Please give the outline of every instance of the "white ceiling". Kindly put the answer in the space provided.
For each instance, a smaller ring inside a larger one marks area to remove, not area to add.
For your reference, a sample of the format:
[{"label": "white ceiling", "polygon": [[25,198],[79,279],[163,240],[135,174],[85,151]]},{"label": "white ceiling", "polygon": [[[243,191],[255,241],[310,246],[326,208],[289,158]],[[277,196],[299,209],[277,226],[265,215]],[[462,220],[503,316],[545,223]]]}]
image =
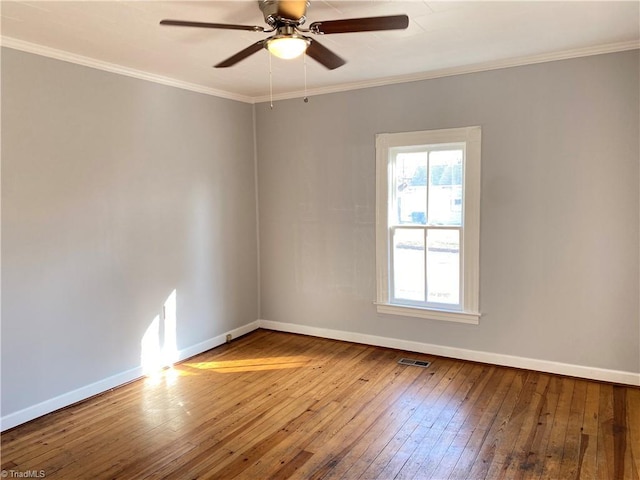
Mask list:
[{"label": "white ceiling", "polygon": [[[640,36],[640,1],[501,2],[399,1],[329,1],[311,0],[307,24],[316,21],[406,13],[410,18],[409,28],[403,31],[339,34],[314,37],[348,61],[345,66],[330,72],[311,59],[307,59],[307,83],[310,94],[533,62],[638,48]],[[0,6],[2,40],[5,46],[48,55],[211,93],[247,101],[265,100],[269,94],[269,54],[263,50],[231,68],[213,69],[214,64],[268,35],[254,32],[159,26],[161,18],[265,26],[257,1],[1,1]],[[302,58],[288,61],[272,58],[273,92],[277,99],[303,92],[305,74]]]}]

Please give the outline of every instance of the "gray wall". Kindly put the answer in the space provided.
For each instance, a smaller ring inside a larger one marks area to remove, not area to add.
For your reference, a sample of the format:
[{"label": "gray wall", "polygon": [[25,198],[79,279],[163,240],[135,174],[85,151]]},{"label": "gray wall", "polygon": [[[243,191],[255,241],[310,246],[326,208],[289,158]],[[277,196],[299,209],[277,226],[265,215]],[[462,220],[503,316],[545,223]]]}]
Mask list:
[{"label": "gray wall", "polygon": [[[266,103],[256,106],[259,166],[261,315],[264,319],[606,369],[640,372],[639,289],[639,71],[638,50],[314,97],[306,105],[300,100],[278,101],[272,111]],[[447,128],[482,125],[482,161],[480,326],[466,325],[377,314],[372,303],[375,298],[375,161],[374,138],[376,133]]]},{"label": "gray wall", "polygon": [[[258,318],[607,369],[640,372],[639,279],[639,52],[627,52],[314,97],[306,104],[299,100],[277,102],[273,111],[265,103],[255,106],[258,145],[260,225],[260,313],[258,292],[252,107],[11,50],[2,50],[2,416],[139,366],[142,336],[172,290],[177,289],[178,349],[186,349]],[[481,125],[483,129],[481,268],[481,320],[478,326],[378,315],[374,308],[375,133]]]},{"label": "gray wall", "polygon": [[252,106],[121,76],[3,48],[2,63],[2,416],[139,366],[142,336],[174,288],[177,293],[177,347],[182,350],[257,319],[257,249]]}]

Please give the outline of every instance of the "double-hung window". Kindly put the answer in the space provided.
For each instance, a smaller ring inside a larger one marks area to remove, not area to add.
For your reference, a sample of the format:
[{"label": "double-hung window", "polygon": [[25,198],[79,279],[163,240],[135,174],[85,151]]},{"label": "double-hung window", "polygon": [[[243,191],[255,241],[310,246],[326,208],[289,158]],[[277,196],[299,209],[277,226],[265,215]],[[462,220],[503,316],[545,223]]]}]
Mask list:
[{"label": "double-hung window", "polygon": [[477,127],[376,135],[377,209],[376,244],[377,266],[377,308],[380,313],[385,313],[478,324],[479,315],[479,253],[481,128]]}]

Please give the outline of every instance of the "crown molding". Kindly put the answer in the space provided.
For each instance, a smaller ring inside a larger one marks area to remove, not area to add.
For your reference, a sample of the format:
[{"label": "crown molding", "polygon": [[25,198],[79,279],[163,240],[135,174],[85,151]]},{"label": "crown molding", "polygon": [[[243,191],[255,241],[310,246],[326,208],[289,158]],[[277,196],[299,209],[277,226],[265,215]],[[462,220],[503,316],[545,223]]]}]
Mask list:
[{"label": "crown molding", "polygon": [[[349,83],[307,90],[306,94],[303,90],[274,95],[273,101],[292,99],[341,92],[397,84],[413,82],[494,70],[582,57],[640,49],[640,41],[629,41],[562,51],[537,55],[517,57],[509,59],[480,63],[472,65],[448,68],[419,73],[389,77],[366,81]],[[252,98],[254,103],[270,102],[270,97],[266,95]]]},{"label": "crown molding", "polygon": [[56,49],[6,36],[0,36],[0,46],[35,54],[84,66],[131,77],[178,88],[204,94],[238,101],[246,103],[254,103],[252,97],[237,94],[175,79],[91,58]]},{"label": "crown molding", "polygon": [[[582,57],[640,49],[640,41],[628,41],[529,56],[525,56],[508,59],[405,75],[395,76],[378,79],[347,83],[307,90],[306,94],[303,90],[282,93],[273,96],[274,101],[284,100],[335,93],[353,90],[420,81],[473,73]],[[252,104],[271,101],[270,95],[252,97],[216,89],[110,63],[6,36],[0,36],[0,46],[18,50],[123,75],[195,92]]]}]

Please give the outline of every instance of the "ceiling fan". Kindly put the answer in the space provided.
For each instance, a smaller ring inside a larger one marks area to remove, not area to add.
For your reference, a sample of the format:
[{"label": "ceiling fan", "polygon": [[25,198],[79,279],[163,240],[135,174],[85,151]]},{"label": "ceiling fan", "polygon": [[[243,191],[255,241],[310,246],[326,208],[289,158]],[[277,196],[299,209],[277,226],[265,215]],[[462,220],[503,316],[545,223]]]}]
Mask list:
[{"label": "ceiling fan", "polygon": [[269,29],[259,26],[212,23],[166,19],[161,21],[161,25],[252,31],[262,33],[275,33],[271,36],[255,43],[214,66],[218,69],[232,66],[264,48],[276,56],[287,59],[294,58],[305,52],[309,56],[330,70],[343,66],[346,61],[314,39],[303,34],[309,33],[314,35],[404,29],[408,27],[408,15],[398,15],[323,21],[317,21],[310,24],[308,30],[302,27],[306,20],[306,11],[310,2],[306,0],[258,0],[259,7],[263,14],[265,22],[269,25]]}]

